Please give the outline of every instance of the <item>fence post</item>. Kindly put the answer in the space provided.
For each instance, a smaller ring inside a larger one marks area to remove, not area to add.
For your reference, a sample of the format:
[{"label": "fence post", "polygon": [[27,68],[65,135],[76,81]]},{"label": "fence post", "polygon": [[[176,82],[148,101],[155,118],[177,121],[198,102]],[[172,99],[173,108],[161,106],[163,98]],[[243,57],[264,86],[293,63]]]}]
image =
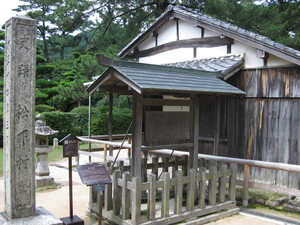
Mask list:
[{"label": "fence post", "polygon": [[[128,158],[132,157],[131,156],[131,148],[128,148]],[[128,144],[131,144],[132,142],[132,138],[130,137],[128,137]]]},{"label": "fence post", "polygon": [[[105,191],[104,206],[106,211],[108,211],[112,209],[113,208],[112,203],[112,184],[109,184],[105,185]],[[108,169],[109,174],[112,174],[113,168],[111,168],[111,162],[106,162],[106,165]]]},{"label": "fence post", "polygon": [[219,179],[219,188],[218,195],[219,201],[220,203],[224,203],[225,201],[226,183],[227,173],[227,165],[223,162],[222,161],[220,168],[222,176]]},{"label": "fence post", "polygon": [[183,175],[183,171],[179,170],[180,171],[176,171],[176,186],[175,203],[175,214],[179,214],[178,215],[182,213],[182,203],[183,187],[183,183],[182,179]]},{"label": "fence post", "polygon": [[130,189],[129,191],[127,182],[131,180],[131,176],[130,173],[126,172],[124,173],[123,174],[123,178],[122,195],[122,217],[124,220],[129,219],[130,219],[130,201],[131,203],[130,194]]},{"label": "fence post", "polygon": [[156,176],[153,174],[148,174],[148,181],[150,184],[150,188],[148,194],[148,208],[147,206],[148,211],[147,215],[148,220],[152,221],[155,220],[155,215],[156,197]]},{"label": "fence post", "polygon": [[153,166],[152,170],[152,174],[155,174],[157,179],[158,177],[158,164],[159,158],[157,157],[153,157],[152,160]]},{"label": "fence post", "polygon": [[169,161],[167,160],[170,159],[166,157],[162,157],[163,163],[163,172],[168,172],[169,165]]},{"label": "fence post", "polygon": [[147,158],[143,158],[142,161],[142,174],[141,172],[142,176],[142,182],[145,182],[147,178]]},{"label": "fence post", "polygon": [[118,215],[120,214],[121,202],[120,193],[121,195],[121,189],[119,187],[118,183],[118,179],[121,178],[121,172],[120,170],[116,170],[114,173],[113,178],[113,209],[113,213],[114,215]]},{"label": "fence post", "polygon": [[187,211],[193,211],[194,209],[195,190],[195,169],[190,169],[189,172],[189,178],[187,198]]},{"label": "fence post", "polygon": [[211,205],[215,205],[216,203],[217,184],[217,167],[215,166],[210,166],[211,180],[210,178],[209,185],[209,193],[208,191],[209,197],[208,195],[209,199],[209,204]]},{"label": "fence post", "polygon": [[104,144],[104,162],[108,161],[107,160],[107,144]]},{"label": "fence post", "polygon": [[251,167],[249,165],[245,164],[244,167],[244,179],[243,196],[243,207],[247,207],[248,206],[249,192],[249,183]]},{"label": "fence post", "polygon": [[168,172],[164,172],[162,175],[162,178],[164,182],[163,185],[162,202],[161,214],[163,218],[169,217],[169,200],[170,192],[169,194],[170,186],[170,174]]},{"label": "fence post", "polygon": [[133,177],[132,180],[133,185],[132,196],[132,220],[134,225],[135,225],[139,224],[141,215],[141,181],[141,177]]},{"label": "fence post", "polygon": [[236,199],[236,178],[237,164],[230,163],[232,164],[230,164],[231,174],[229,182],[229,198],[231,201],[235,201]]},{"label": "fence post", "polygon": [[199,191],[199,201],[198,199],[199,208],[203,209],[205,206],[206,190],[206,168],[202,167],[201,169],[200,167],[200,175],[201,175]]}]

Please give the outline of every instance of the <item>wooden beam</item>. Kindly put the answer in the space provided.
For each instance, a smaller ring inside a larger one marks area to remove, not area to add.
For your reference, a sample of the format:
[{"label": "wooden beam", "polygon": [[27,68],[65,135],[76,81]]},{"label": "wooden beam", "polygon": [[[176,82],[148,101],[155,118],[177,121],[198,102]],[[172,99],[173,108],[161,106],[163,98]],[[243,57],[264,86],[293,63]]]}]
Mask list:
[{"label": "wooden beam", "polygon": [[133,95],[133,122],[132,143],[132,162],[131,173],[133,177],[141,177],[141,156],[142,136],[142,127],[143,109],[142,102],[143,96],[139,94],[135,93]]},{"label": "wooden beam", "polygon": [[[113,133],[112,129],[113,113],[113,93],[111,92],[109,92],[109,106],[108,123],[108,136],[109,136],[108,140],[112,142],[113,139],[112,134]],[[113,146],[110,145],[109,148],[109,156],[113,156]]]},{"label": "wooden beam", "polygon": [[213,155],[218,155],[220,132],[220,97],[218,96],[216,97],[215,98],[215,123],[214,142],[214,146]]},{"label": "wooden beam", "polygon": [[190,106],[192,105],[192,101],[191,100],[187,100],[165,99],[149,98],[145,98],[144,97],[142,105],[157,106]]},{"label": "wooden beam", "polygon": [[193,135],[192,137],[194,145],[191,149],[190,147],[190,168],[195,169],[199,168],[198,167],[198,160],[199,142],[199,122],[200,124],[199,117],[199,109],[200,107],[199,100],[200,99],[195,96],[193,100],[193,108],[192,106],[193,113]]},{"label": "wooden beam", "polygon": [[194,146],[193,143],[183,143],[181,144],[175,144],[165,145],[149,146],[143,146],[142,149],[144,151],[154,150],[163,149],[174,149],[189,148]]},{"label": "wooden beam", "polygon": [[171,42],[164,44],[151,48],[137,52],[130,55],[128,56],[135,57],[144,57],[153,55],[167,51],[180,48],[186,48],[207,47],[211,47],[226,46],[234,43],[232,39],[227,37],[223,38],[217,37],[206,37],[204,38],[195,38],[184,40],[176,40],[178,41]]}]

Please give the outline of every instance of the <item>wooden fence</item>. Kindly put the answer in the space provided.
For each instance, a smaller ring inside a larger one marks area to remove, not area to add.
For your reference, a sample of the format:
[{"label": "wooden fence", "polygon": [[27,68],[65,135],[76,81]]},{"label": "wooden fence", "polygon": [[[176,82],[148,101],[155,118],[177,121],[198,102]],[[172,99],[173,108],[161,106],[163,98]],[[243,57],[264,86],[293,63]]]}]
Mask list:
[{"label": "wooden fence", "polygon": [[[163,172],[161,176],[151,173],[147,175],[147,179],[139,177],[131,177],[130,172],[125,172],[126,168],[121,165],[123,172],[120,170],[114,170],[112,177],[113,181],[111,185],[106,185],[103,215],[112,221],[118,224],[173,224],[193,218],[201,217],[196,220],[198,224],[205,223],[238,213],[238,209],[235,206],[236,184],[236,164],[228,164],[222,163],[218,166],[209,166],[209,168],[201,167],[196,170],[192,169],[188,170],[185,176],[185,169],[175,171],[175,173]],[[91,198],[90,209],[93,212],[98,212],[98,206],[96,194],[92,191],[94,197]],[[155,172],[160,165],[156,163],[146,164],[148,169]],[[179,165],[175,163],[168,168],[173,168]],[[208,214],[219,212],[213,215]],[[112,172],[112,167],[108,169]]]}]

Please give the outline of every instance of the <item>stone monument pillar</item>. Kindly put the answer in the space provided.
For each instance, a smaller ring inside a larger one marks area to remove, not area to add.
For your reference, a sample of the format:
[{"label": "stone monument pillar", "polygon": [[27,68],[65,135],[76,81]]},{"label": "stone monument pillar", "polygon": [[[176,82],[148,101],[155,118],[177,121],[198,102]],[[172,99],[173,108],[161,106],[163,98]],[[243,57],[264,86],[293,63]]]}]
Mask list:
[{"label": "stone monument pillar", "polygon": [[35,193],[34,158],[34,146],[35,138],[34,133],[35,129],[34,125],[35,103],[35,80],[36,52],[36,21],[25,17],[12,17],[6,24],[5,48],[4,91],[3,89],[4,101],[4,107],[3,111],[4,115],[4,157],[5,201],[5,214],[10,219],[32,216],[36,213]]}]

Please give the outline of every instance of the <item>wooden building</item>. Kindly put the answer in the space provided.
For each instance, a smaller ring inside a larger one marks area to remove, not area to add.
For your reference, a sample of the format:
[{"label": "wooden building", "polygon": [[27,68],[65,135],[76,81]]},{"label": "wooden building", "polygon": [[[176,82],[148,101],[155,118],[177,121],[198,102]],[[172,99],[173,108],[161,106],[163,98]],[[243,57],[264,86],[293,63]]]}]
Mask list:
[{"label": "wooden building", "polygon": [[[199,128],[199,153],[286,163],[300,165],[300,133],[299,128],[300,124],[300,52],[273,41],[268,38],[243,29],[233,25],[180,6],[169,6],[167,11],[160,16],[149,28],[135,38],[119,53],[120,57],[130,57],[141,63],[158,64],[214,72],[217,77],[246,92],[246,96],[240,97],[224,96],[216,94],[212,95],[200,95],[199,100],[200,109]],[[278,171],[258,169],[252,169],[251,179],[267,183],[299,189],[300,185],[299,174]],[[185,111],[187,107],[171,107],[165,106],[163,111]]]},{"label": "wooden building", "polygon": [[[149,28],[135,38],[119,53],[119,57],[130,57],[139,62],[131,62],[120,60],[114,60],[98,55],[98,63],[109,68],[89,85],[88,90],[90,95],[96,91],[133,95],[133,117],[131,162],[128,166],[120,163],[120,170],[107,166],[113,174],[113,184],[106,186],[103,215],[118,224],[172,224],[195,218],[201,223],[234,214],[238,212],[235,206],[235,191],[236,165],[212,162],[208,163],[198,159],[198,153],[294,164],[300,164],[299,148],[300,90],[300,52],[277,43],[267,38],[224,22],[179,6],[169,6],[167,11],[160,16]],[[287,172],[254,168],[251,175],[253,180],[299,189],[300,180],[298,175]],[[142,156],[142,152],[160,149],[183,150],[189,152],[189,158],[176,157],[174,161],[165,160],[159,161],[154,157],[151,162]],[[95,191],[91,191],[89,211],[98,213],[98,206]],[[114,142],[104,142],[112,146]],[[91,138],[85,140],[92,142]],[[161,176],[157,172],[162,171]]]}]

